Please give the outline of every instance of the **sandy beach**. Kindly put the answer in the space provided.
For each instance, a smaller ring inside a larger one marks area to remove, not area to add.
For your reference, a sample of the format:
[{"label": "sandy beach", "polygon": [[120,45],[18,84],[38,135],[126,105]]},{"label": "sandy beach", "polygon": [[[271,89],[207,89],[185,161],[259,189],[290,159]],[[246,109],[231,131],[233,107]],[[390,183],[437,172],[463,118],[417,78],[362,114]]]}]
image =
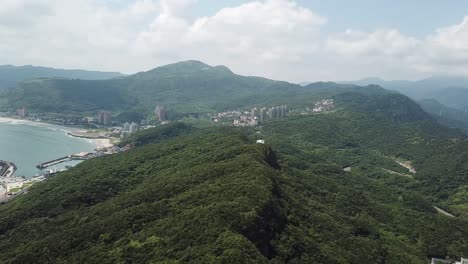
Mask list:
[{"label": "sandy beach", "polygon": [[110,139],[87,139],[91,142],[96,145],[96,148],[105,148],[112,147],[113,145]]},{"label": "sandy beach", "polygon": [[[62,126],[47,123],[43,122],[38,122],[27,120],[19,119],[4,117],[0,117],[0,123],[21,124],[29,125],[34,126],[38,126],[47,128],[60,130],[66,133],[70,136],[74,136],[70,134],[76,133],[80,133],[82,134],[87,132],[87,130],[82,128],[78,128]],[[113,145],[110,139],[103,138],[101,139],[85,139],[87,140],[97,146],[95,147],[97,148],[103,148],[112,147]]]}]

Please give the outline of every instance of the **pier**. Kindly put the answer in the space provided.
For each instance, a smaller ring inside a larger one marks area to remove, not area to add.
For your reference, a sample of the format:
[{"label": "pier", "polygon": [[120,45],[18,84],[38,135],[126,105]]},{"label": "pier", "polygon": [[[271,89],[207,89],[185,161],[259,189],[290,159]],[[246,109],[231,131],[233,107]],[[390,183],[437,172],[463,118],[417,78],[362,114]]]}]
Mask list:
[{"label": "pier", "polygon": [[11,177],[17,169],[16,165],[14,163],[6,161],[0,160],[0,177]]},{"label": "pier", "polygon": [[65,162],[67,162],[73,160],[85,160],[89,159],[93,157],[92,153],[82,152],[84,153],[79,153],[63,157],[59,158],[49,161],[36,165],[36,168],[41,169],[41,170],[46,168],[52,166]]},{"label": "pier", "polygon": [[37,165],[36,167],[41,170],[47,168],[47,167],[59,164],[63,162],[69,161],[71,160],[70,156],[65,156],[67,157],[63,157],[56,159],[43,163]]}]

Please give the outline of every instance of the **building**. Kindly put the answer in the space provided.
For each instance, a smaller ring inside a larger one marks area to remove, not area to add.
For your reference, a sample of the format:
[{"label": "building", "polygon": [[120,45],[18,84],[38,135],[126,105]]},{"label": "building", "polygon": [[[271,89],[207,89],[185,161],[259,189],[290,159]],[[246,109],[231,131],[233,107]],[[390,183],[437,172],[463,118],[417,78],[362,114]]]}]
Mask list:
[{"label": "building", "polygon": [[268,109],[267,113],[267,117],[271,119],[276,118],[276,110],[273,106],[272,108]]},{"label": "building", "polygon": [[265,108],[261,108],[259,111],[258,120],[259,122],[263,122],[267,117],[267,109]]},{"label": "building", "polygon": [[158,104],[155,109],[155,114],[158,118],[159,121],[162,122],[166,120],[166,115],[164,107],[159,105],[160,104]]},{"label": "building", "polygon": [[255,118],[249,120],[249,125],[252,126],[257,126],[259,124],[258,121],[257,117],[253,117]]},{"label": "building", "polygon": [[98,123],[102,124],[108,126],[106,125],[111,125],[111,112],[109,111],[100,111],[98,114]]},{"label": "building", "polygon": [[17,116],[19,116],[21,118],[25,118],[27,115],[27,109],[25,107],[21,107],[23,108],[17,109]]},{"label": "building", "polygon": [[123,132],[129,132],[130,130],[130,123],[126,122],[123,126]]},{"label": "building", "polygon": [[255,119],[254,118],[259,116],[259,109],[257,108],[253,108],[251,111],[251,119]]},{"label": "building", "polygon": [[133,122],[129,125],[129,133],[132,133],[137,131],[139,127],[137,123]]},{"label": "building", "polygon": [[280,116],[281,118],[285,118],[286,117],[288,112],[288,108],[287,105],[283,105],[281,106],[280,107]]}]

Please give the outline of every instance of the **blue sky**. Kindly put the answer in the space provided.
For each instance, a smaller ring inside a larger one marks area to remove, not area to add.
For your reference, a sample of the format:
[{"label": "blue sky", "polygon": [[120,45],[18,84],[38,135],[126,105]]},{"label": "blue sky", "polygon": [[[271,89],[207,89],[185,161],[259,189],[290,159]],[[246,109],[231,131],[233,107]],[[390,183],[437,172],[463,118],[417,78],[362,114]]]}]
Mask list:
[{"label": "blue sky", "polygon": [[[439,0],[297,0],[299,4],[327,17],[329,20],[325,30],[334,31],[343,31],[349,28],[361,29],[370,31],[377,28],[383,28],[387,27],[398,28],[404,33],[419,36],[423,36],[432,32],[434,28],[455,24],[459,22],[461,18],[468,14],[468,1],[464,0],[451,0],[447,1]],[[197,5],[193,7],[193,16],[208,15],[214,14],[220,9],[227,6],[236,6],[250,1],[242,0],[199,0]]]},{"label": "blue sky", "polygon": [[0,64],[22,65],[27,64],[50,66],[60,68],[78,68],[132,73],[179,61],[194,59],[213,65],[226,65],[235,72],[244,75],[255,75],[295,82],[306,81],[350,80],[371,77],[380,77],[386,79],[419,79],[436,75],[468,75],[468,0],[409,0],[358,0],[153,0],[3,0],[0,9]]}]

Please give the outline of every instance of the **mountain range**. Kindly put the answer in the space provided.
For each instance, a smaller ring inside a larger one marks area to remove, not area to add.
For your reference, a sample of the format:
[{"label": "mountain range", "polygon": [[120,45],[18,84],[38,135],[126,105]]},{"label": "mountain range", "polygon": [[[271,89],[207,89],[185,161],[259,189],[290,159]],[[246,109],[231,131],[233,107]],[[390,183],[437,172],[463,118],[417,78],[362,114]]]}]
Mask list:
[{"label": "mountain range", "polygon": [[356,81],[342,82],[341,83],[360,85],[367,85],[374,84],[390,90],[395,90],[412,98],[418,101],[426,99],[434,99],[446,106],[464,111],[468,110],[468,78],[459,76],[450,77],[449,75],[444,77],[433,77],[424,79],[417,81],[410,81],[400,80],[388,81],[378,78],[369,78]]},{"label": "mountain range", "polygon": [[[151,111],[158,102],[176,111],[194,113],[287,104],[291,112],[286,118],[267,120],[259,127],[208,126],[202,128],[178,122],[140,131],[124,139],[120,146],[131,146],[130,151],[88,160],[71,169],[32,186],[27,192],[0,207],[0,260],[5,263],[385,263],[427,263],[431,257],[452,258],[468,255],[468,193],[467,178],[468,138],[462,130],[447,127],[425,110],[441,107],[437,101],[425,101],[420,105],[405,95],[374,85],[363,86],[322,82],[304,86],[261,78],[236,75],[224,66],[212,66],[196,61],[186,61],[123,77],[107,80],[38,79],[26,81],[3,93],[3,109],[26,106],[33,111],[62,111],[86,113],[102,109],[117,111]],[[323,112],[302,111],[325,99],[334,103],[332,108]]]},{"label": "mountain range", "polygon": [[[163,104],[174,111],[185,113],[189,112],[200,113],[234,109],[247,106],[288,103],[293,105],[305,103],[311,88],[348,86],[328,83],[319,83],[304,87],[294,84],[257,77],[247,77],[234,74],[225,66],[210,66],[198,61],[186,61],[156,68],[150,71],[143,72],[128,76],[106,80],[84,80],[56,78],[36,79],[22,82],[15,88],[4,92],[0,104],[0,110],[16,109],[24,106],[33,112],[93,112],[104,109],[115,111],[125,111],[152,112],[156,104]],[[288,101],[283,100],[287,95]]]},{"label": "mountain range", "polygon": [[19,83],[23,81],[32,79],[41,78],[62,78],[73,79],[96,80],[109,79],[124,76],[120,73],[114,72],[105,72],[81,70],[69,70],[27,65],[26,66],[0,65],[0,90],[15,87]]},{"label": "mountain range", "polygon": [[[453,127],[468,128],[468,118],[463,112],[468,101],[468,89],[458,88],[468,84],[468,80],[464,78],[431,78],[417,82],[403,81],[385,81],[375,78],[343,83],[322,82],[299,85],[286,82],[269,80],[261,77],[248,77],[235,74],[225,66],[211,66],[198,61],[185,61],[159,67],[149,71],[126,76],[115,73],[101,73],[81,71],[75,72],[62,71],[62,76],[82,77],[76,79],[47,77],[55,73],[44,70],[42,75],[37,71],[35,76],[41,75],[41,78],[22,80],[16,87],[3,92],[0,98],[0,110],[9,112],[25,106],[30,112],[73,113],[91,114],[101,110],[111,110],[116,113],[128,112],[137,113],[151,113],[157,104],[165,105],[170,118],[176,118],[186,113],[203,113],[236,109],[245,107],[287,104],[293,107],[306,107],[316,98],[317,92],[312,95],[311,90],[323,89],[329,92],[344,89],[356,90],[360,86],[376,85],[405,94],[420,103],[426,111],[445,124]],[[434,103],[430,104],[425,99],[438,100],[437,107]],[[91,77],[95,80],[85,80]]]}]

